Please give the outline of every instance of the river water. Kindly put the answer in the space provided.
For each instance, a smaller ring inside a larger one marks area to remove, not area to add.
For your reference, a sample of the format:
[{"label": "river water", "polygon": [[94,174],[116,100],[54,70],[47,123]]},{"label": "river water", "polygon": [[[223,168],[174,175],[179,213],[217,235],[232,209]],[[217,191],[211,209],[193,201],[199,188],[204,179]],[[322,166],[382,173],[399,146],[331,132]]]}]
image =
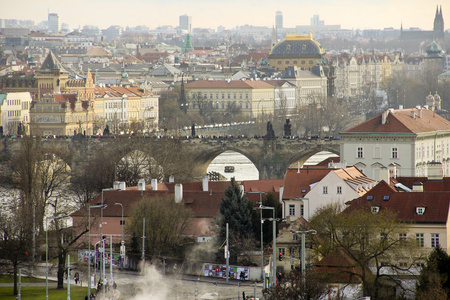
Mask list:
[{"label": "river water", "polygon": [[[233,151],[226,151],[220,155],[215,158],[208,167],[207,172],[215,171],[221,174],[229,180],[234,176],[237,181],[248,180],[258,180],[259,176],[258,171],[251,161],[248,158],[241,154]],[[326,151],[322,151],[311,157],[306,161],[304,165],[314,165],[322,161],[331,156],[335,156],[337,155]],[[224,173],[225,166],[233,166],[235,169],[233,173]]]}]

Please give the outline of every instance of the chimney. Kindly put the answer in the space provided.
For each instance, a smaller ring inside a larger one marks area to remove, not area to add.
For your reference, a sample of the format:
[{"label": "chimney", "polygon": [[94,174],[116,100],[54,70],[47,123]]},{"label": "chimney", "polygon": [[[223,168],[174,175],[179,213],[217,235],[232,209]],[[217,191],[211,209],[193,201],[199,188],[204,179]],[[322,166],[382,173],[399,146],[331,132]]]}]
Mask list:
[{"label": "chimney", "polygon": [[145,189],[145,179],[140,179],[138,182],[138,188],[140,191],[144,191]]},{"label": "chimney", "polygon": [[411,117],[415,119],[415,115],[416,117],[414,110],[411,110]]},{"label": "chimney", "polygon": [[387,111],[382,112],[381,118],[382,116],[381,124],[383,125],[387,123],[387,118],[389,114],[389,110],[385,110]]},{"label": "chimney", "polygon": [[202,179],[202,189],[203,191],[207,191],[209,190],[208,183],[208,175],[204,175]]},{"label": "chimney", "polygon": [[413,183],[413,186],[412,191],[415,192],[423,192],[423,184],[420,182],[417,181]]},{"label": "chimney", "polygon": [[169,180],[170,183],[174,183],[175,180],[173,175],[170,175]]},{"label": "chimney", "polygon": [[152,179],[151,182],[151,189],[156,191],[157,189],[158,191],[158,180],[156,179]]},{"label": "chimney", "polygon": [[177,203],[181,203],[183,199],[183,187],[181,183],[177,183],[179,184],[175,184],[174,188],[175,196],[175,202]]},{"label": "chimney", "polygon": [[387,183],[389,184],[390,182],[389,170],[385,167],[381,167],[380,170],[379,175],[379,179],[380,181],[383,180]]},{"label": "chimney", "polygon": [[126,182],[122,181],[123,182],[119,182],[119,190],[124,191],[126,190]]},{"label": "chimney", "polygon": [[422,110],[420,107],[418,110],[418,117],[421,118],[422,116]]},{"label": "chimney", "polygon": [[438,162],[431,162],[427,164],[427,170],[428,180],[442,180],[443,178],[443,168],[442,163]]},{"label": "chimney", "polygon": [[118,190],[119,188],[120,182],[118,181],[114,181],[113,185],[113,189]]},{"label": "chimney", "polygon": [[282,198],[283,200],[284,186],[280,186],[279,189],[279,203],[283,203]]}]

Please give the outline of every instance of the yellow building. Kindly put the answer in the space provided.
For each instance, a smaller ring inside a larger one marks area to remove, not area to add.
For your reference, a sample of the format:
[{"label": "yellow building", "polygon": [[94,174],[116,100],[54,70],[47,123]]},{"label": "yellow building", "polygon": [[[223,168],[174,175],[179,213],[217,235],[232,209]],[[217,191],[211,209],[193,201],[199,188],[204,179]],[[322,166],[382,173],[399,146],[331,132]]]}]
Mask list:
[{"label": "yellow building", "polygon": [[216,112],[226,112],[229,108],[234,106],[240,109],[241,113],[248,116],[256,117],[262,114],[274,114],[274,109],[275,87],[267,82],[250,80],[245,81],[239,80],[230,80],[226,81],[218,80],[200,80],[193,81],[185,85],[188,108],[189,111],[195,111],[199,112],[204,106],[208,107]]},{"label": "yellow building", "polygon": [[313,66],[314,66],[321,62],[325,53],[321,45],[312,39],[312,34],[306,35],[300,35],[288,34],[286,36],[286,40],[278,43],[272,48],[268,57],[270,66],[278,71],[283,70],[290,66],[296,66],[311,71]]},{"label": "yellow building", "polygon": [[71,136],[77,134],[93,135],[93,130],[94,114],[92,101],[82,101],[78,94],[43,94],[40,102],[34,102],[30,112],[30,131],[31,135],[44,135]]}]

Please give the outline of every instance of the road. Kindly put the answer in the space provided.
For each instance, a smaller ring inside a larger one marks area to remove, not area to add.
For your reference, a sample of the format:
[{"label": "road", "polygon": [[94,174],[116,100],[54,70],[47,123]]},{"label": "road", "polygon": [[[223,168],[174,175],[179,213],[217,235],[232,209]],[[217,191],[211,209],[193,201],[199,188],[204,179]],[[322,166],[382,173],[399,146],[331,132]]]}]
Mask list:
[{"label": "road", "polygon": [[[256,297],[262,300],[262,283],[255,284],[248,281],[238,284],[238,280],[231,280],[227,283],[225,279],[200,276],[176,274],[162,275],[152,266],[147,266],[144,272],[139,272],[127,270],[121,270],[118,268],[113,270],[113,278],[117,285],[117,292],[114,300],[166,300],[181,299],[185,300],[206,299],[237,299],[242,300],[242,292],[245,292],[246,298],[250,300],[253,296],[256,287]],[[39,264],[35,270],[34,275],[41,278],[45,278],[45,264]],[[56,272],[55,268],[50,268],[49,275],[49,286],[56,286]],[[36,284],[23,284],[23,286],[45,286],[45,282]],[[71,274],[71,285],[74,285],[73,274]],[[107,272],[107,279],[109,279],[110,273],[108,267]],[[81,285],[86,286],[85,279]],[[91,274],[96,272],[91,268]],[[1,287],[9,284],[0,284]],[[82,280],[85,276],[81,275]],[[97,279],[99,275],[97,272]],[[216,295],[210,294],[216,293]]]}]

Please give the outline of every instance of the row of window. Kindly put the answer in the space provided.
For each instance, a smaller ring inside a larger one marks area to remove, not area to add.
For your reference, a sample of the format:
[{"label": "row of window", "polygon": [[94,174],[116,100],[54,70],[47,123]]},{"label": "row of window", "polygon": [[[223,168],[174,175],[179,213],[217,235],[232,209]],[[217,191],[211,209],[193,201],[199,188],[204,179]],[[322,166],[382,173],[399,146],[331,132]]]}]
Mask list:
[{"label": "row of window", "polygon": [[[397,147],[392,147],[391,150],[391,158],[396,159],[400,158],[399,157],[399,152]],[[358,148],[357,146],[356,157],[359,158],[364,158],[364,147],[360,146]],[[374,151],[373,158],[381,158],[381,147],[377,146],[375,148],[374,146]]]},{"label": "row of window", "polygon": [[[223,94],[216,93],[215,95],[215,99],[232,99],[237,99],[237,95],[238,94],[234,93],[232,98],[231,95],[233,94],[229,93],[228,94],[222,93]],[[208,99],[208,94],[206,93],[204,93],[202,97],[201,93],[198,93],[198,95],[194,94],[190,96],[188,94],[187,99],[191,98],[192,99],[202,98],[203,99]],[[214,94],[212,93],[209,94],[209,99],[214,99]],[[243,99],[243,95],[241,92],[239,95],[239,99]],[[248,99],[249,97],[248,93],[246,94],[245,95],[245,99]],[[225,97],[225,95],[227,95],[226,98]],[[221,95],[221,97],[218,96]]]},{"label": "row of window", "polygon": [[[430,244],[432,248],[435,248],[439,246],[440,245],[439,240],[439,234],[437,233],[434,233],[430,234]],[[425,247],[425,237],[424,233],[416,233],[416,241],[419,247]],[[404,234],[404,240],[406,240],[406,234]],[[403,239],[403,236],[402,237]]]},{"label": "row of window", "polygon": [[[310,65],[314,64],[314,61],[313,60],[309,60],[308,64]],[[299,63],[302,65],[305,65],[306,63],[307,62],[303,60]],[[294,60],[293,63],[293,65],[298,65],[298,61],[296,60]],[[279,65],[280,65],[284,62],[280,60],[278,60],[277,63]],[[287,60],[285,62],[286,65],[289,65],[291,61]]]},{"label": "row of window", "polygon": [[[322,194],[328,194],[328,186],[323,186],[322,189]],[[342,186],[337,186],[336,189],[336,194],[342,194]]]}]

